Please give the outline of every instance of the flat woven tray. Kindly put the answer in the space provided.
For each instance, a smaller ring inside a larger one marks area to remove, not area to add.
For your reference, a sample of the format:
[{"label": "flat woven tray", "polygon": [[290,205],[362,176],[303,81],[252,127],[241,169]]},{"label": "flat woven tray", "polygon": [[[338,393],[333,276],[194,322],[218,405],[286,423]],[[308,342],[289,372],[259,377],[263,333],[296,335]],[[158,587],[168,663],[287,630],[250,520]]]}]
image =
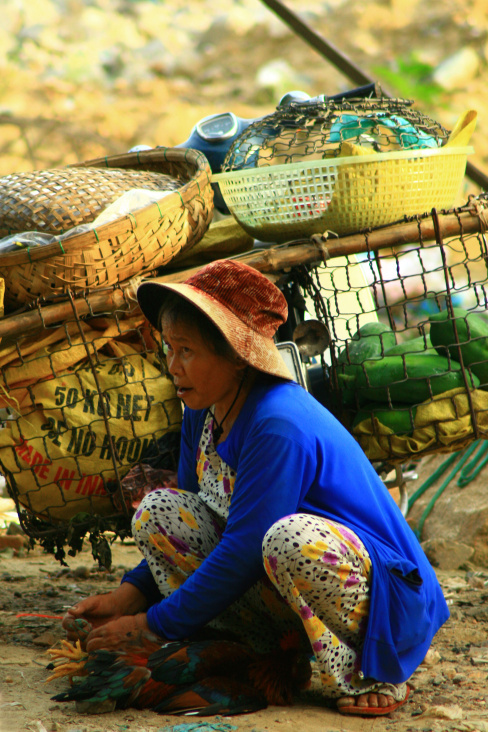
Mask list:
[{"label": "flat woven tray", "polygon": [[[160,177],[166,184],[178,186],[176,190],[157,202],[91,230],[45,245],[28,247],[0,255],[0,275],[5,281],[5,309],[8,313],[38,298],[66,295],[69,290],[74,292],[105,287],[121,283],[137,275],[146,275],[168,263],[179,252],[190,247],[202,238],[211,221],[213,213],[213,192],[210,181],[211,171],[206,157],[198,151],[181,148],[157,148],[147,151],[100,158],[65,169],[79,174],[85,182],[97,180],[99,185],[95,186],[92,195],[86,195],[87,215],[93,218],[93,209],[96,204],[105,209],[107,202],[106,180],[99,176],[100,172],[129,173],[129,189],[134,187],[132,172],[137,171],[146,176],[145,188],[160,188]],[[65,206],[66,200],[74,201],[72,196],[54,190],[50,207],[42,200],[39,217],[49,209],[51,218],[61,221],[60,210],[65,215],[70,210],[72,216],[75,208]],[[0,216],[0,231],[6,228]],[[53,214],[59,202],[61,202],[57,216]],[[148,174],[159,178],[147,179]],[[25,193],[26,197],[31,201],[31,194]],[[124,191],[119,187],[118,196]]]}]

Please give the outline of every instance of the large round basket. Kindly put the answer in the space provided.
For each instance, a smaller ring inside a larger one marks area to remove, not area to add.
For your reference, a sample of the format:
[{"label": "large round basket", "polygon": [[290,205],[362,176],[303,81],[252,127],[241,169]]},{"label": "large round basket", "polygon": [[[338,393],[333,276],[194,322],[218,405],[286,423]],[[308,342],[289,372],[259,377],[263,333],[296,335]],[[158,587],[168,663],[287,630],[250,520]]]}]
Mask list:
[{"label": "large round basket", "polygon": [[[146,275],[168,263],[177,254],[200,240],[211,222],[213,211],[213,193],[210,181],[211,171],[206,157],[198,151],[181,148],[156,148],[145,152],[131,153],[90,160],[82,164],[59,170],[61,180],[65,171],[76,169],[77,173],[85,173],[87,181],[86,205],[96,210],[97,204],[107,205],[106,181],[100,184],[100,176],[93,176],[94,169],[109,169],[119,171],[119,192],[111,198],[116,198],[129,187],[157,188],[157,174],[161,174],[161,189],[168,188],[168,178],[173,180],[172,191],[160,200],[100,226],[37,246],[22,247],[17,251],[0,254],[0,274],[5,281],[5,309],[10,312],[36,299],[64,295],[70,290],[75,292],[118,284],[138,275]],[[79,188],[71,193],[53,184],[51,213],[55,212],[57,219],[67,221],[66,211],[60,212],[60,204],[75,197],[80,200]],[[26,186],[22,199],[42,198],[42,205],[46,209],[46,189],[35,183],[34,177],[31,191]],[[150,184],[122,181],[124,170],[130,180],[133,171],[148,171],[146,178],[152,177]],[[23,201],[19,198],[18,218],[27,226]],[[5,235],[5,228],[0,206],[0,231]],[[12,210],[9,210],[9,228],[11,232]],[[74,227],[79,220],[72,217]],[[116,179],[110,185],[117,187]]]}]

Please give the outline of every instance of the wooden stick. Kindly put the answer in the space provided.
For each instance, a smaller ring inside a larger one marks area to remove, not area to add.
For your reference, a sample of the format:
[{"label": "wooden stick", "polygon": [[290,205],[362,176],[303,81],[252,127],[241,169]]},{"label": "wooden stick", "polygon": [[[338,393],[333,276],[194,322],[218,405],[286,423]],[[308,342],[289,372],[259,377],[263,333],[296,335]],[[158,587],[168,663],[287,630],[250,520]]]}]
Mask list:
[{"label": "wooden stick", "polygon": [[[356,234],[326,242],[327,251],[330,258],[359,253],[423,241],[435,241],[435,234],[432,216],[418,221],[408,222],[375,230],[368,234]],[[443,238],[447,238],[461,235],[481,232],[488,228],[488,221],[484,224],[476,210],[472,208],[457,214],[440,215],[439,220],[440,230]]]},{"label": "wooden stick", "polygon": [[[435,241],[435,232],[431,216],[423,219],[395,224],[366,233],[359,233],[339,238],[326,238],[320,235],[312,237],[313,242],[301,243],[301,241],[262,250],[254,250],[239,256],[239,261],[249,265],[264,273],[280,272],[301,264],[311,264],[338,257],[423,241]],[[443,238],[475,233],[483,231],[483,224],[474,206],[457,214],[440,215],[439,222]],[[158,277],[151,281],[160,282],[180,282],[198,271],[200,266]],[[488,222],[484,228],[488,228]]]},{"label": "wooden stick", "polygon": [[[233,258],[252,267],[265,274],[282,272],[301,264],[311,264],[323,261],[327,258],[327,247],[321,242],[314,244],[308,240],[304,243],[293,243],[262,249],[256,249]],[[176,282],[181,282],[200,270],[201,266],[191,268],[154,278],[150,281],[163,283]]]},{"label": "wooden stick", "polygon": [[[40,304],[38,309],[11,315],[0,320],[0,338],[17,337],[46,326],[51,326],[72,319],[73,315],[73,308],[68,298],[62,302],[49,305]],[[138,307],[135,297],[135,288],[130,295],[130,289],[134,288],[134,281],[130,280],[123,289],[113,289],[96,290],[91,294],[76,298],[76,309],[79,316],[93,315],[119,310],[125,313],[133,312]]]}]

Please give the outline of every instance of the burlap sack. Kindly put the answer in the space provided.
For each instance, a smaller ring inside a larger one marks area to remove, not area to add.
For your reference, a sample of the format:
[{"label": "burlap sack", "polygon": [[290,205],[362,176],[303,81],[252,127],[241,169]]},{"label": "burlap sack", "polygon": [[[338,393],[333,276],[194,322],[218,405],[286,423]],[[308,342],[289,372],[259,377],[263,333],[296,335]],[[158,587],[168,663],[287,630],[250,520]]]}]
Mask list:
[{"label": "burlap sack", "polygon": [[[81,512],[104,516],[117,511],[107,489],[116,476],[110,445],[109,431],[117,454],[117,471],[122,478],[147,450],[168,433],[180,431],[182,410],[172,382],[161,374],[159,365],[150,361],[129,344],[111,341],[109,355],[98,354],[96,369],[101,398],[91,365],[85,360],[70,368],[59,371],[55,377],[42,378],[29,385],[28,398],[23,401],[22,413],[6,421],[0,432],[0,468],[14,483],[15,492],[20,502],[30,511],[51,522],[68,521]],[[102,398],[105,402],[107,423],[104,418]]]}]

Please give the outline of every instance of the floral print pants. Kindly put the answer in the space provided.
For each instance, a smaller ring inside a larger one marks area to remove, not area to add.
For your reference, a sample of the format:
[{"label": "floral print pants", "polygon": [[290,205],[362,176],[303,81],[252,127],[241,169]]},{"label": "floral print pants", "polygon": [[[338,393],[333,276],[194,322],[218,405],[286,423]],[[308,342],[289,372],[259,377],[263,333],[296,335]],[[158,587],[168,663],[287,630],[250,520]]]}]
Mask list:
[{"label": "floral print pants", "polygon": [[[360,669],[360,656],[369,610],[369,576],[371,569],[370,558],[361,540],[349,529],[330,520],[306,514],[295,514],[281,519],[270,528],[263,540],[263,559],[266,575],[209,624],[211,628],[250,644],[259,652],[269,651],[292,632],[298,638],[304,650],[316,657],[324,694],[332,698],[374,691],[390,694],[397,700],[405,698],[406,684],[393,685],[363,678]],[[167,597],[184,582],[218,543],[225,527],[224,521],[195,494],[168,488],[154,490],[145,497],[133,519],[133,535],[137,545],[145,557],[163,597]]]}]

